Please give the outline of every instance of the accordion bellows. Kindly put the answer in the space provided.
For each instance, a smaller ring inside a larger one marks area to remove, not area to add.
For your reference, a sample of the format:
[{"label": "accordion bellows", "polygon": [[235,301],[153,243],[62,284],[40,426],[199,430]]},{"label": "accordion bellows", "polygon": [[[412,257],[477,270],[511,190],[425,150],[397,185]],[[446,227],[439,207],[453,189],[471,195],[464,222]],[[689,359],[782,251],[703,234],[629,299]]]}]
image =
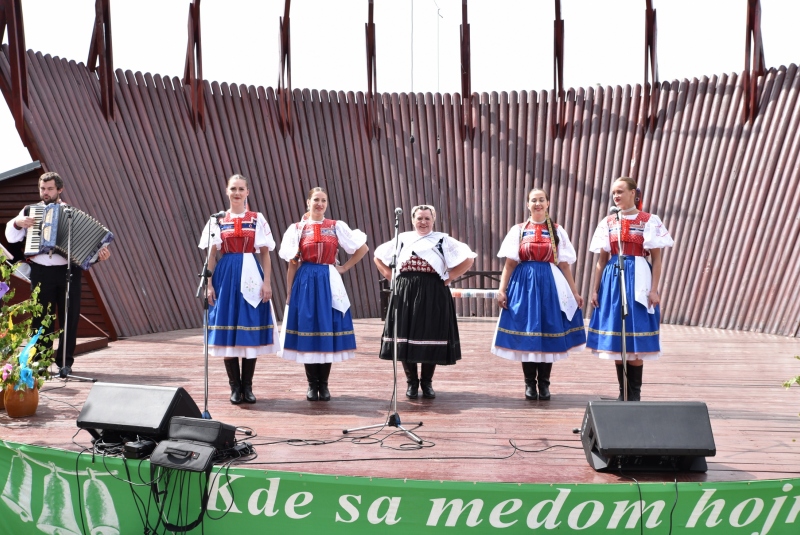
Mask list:
[{"label": "accordion bellows", "polygon": [[26,240],[24,254],[30,256],[50,253],[55,250],[73,263],[86,270],[96,261],[100,250],[115,239],[113,233],[95,219],[78,209],[61,204],[50,204],[48,205],[32,205],[28,207],[28,214],[36,220],[36,224],[29,229]]}]

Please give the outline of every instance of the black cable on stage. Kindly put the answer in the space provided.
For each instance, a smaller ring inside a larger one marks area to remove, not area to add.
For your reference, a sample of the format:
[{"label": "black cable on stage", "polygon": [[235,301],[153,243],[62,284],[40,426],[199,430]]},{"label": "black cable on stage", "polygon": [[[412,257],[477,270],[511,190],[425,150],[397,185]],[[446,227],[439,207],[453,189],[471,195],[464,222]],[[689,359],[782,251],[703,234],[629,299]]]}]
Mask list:
[{"label": "black cable on stage", "polygon": [[[75,464],[75,470],[76,484],[78,492],[78,503],[82,503],[81,500],[81,488],[79,472],[79,462],[80,456],[85,452],[90,450],[85,448],[77,454]],[[86,533],[86,528],[84,516],[82,507],[78,507],[80,515],[81,523],[81,533],[84,534]]]},{"label": "black cable on stage", "polygon": [[[135,485],[132,481],[127,461],[127,459],[123,457],[123,464],[125,468],[130,490],[139,516],[142,523],[146,530],[149,530],[149,520],[147,516],[143,514],[142,509],[147,513],[148,509],[141,498],[134,490]],[[104,458],[104,467],[105,465],[105,456]],[[140,466],[142,461],[140,460]],[[111,474],[114,478],[113,474]]]},{"label": "black cable on stage", "polygon": [[644,511],[642,506],[643,500],[641,488],[639,481],[634,477],[623,474],[621,461],[618,465],[619,475],[624,478],[632,481],[636,484],[638,492],[639,498],[639,517],[638,521],[640,528],[640,535],[643,535],[644,531]]},{"label": "black cable on stage", "polygon": [[82,409],[66,401],[53,398],[43,393],[48,392],[66,387],[66,382],[64,385],[59,387],[50,388],[45,390],[40,390],[40,396],[44,398],[54,402],[59,403],[66,405],[80,413]]},{"label": "black cable on stage", "polygon": [[669,530],[668,535],[672,535],[673,523],[673,517],[674,511],[678,502],[679,495],[678,494],[678,483],[676,477],[674,481],[675,485],[675,499],[672,507],[670,511],[669,522]]},{"label": "black cable on stage", "polygon": [[514,439],[509,439],[509,442],[514,449],[521,452],[528,453],[540,453],[551,449],[558,448],[584,450],[582,446],[579,447],[577,446],[561,445],[559,444],[548,446],[544,448],[536,450],[529,450],[523,449],[517,446]]}]

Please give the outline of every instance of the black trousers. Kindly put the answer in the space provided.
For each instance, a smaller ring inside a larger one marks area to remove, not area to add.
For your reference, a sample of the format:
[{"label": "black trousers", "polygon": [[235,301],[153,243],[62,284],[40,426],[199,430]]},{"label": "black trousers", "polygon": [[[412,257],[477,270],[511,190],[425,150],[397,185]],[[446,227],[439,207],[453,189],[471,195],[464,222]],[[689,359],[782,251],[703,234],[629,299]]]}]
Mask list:
[{"label": "black trousers", "polygon": [[[65,299],[67,288],[67,265],[43,266],[31,261],[31,289],[40,286],[39,301],[43,306],[45,313],[49,304],[50,312],[56,314],[59,328],[63,328],[65,321]],[[78,323],[80,312],[82,269],[77,266],[73,265],[71,271],[69,306],[67,321],[67,331],[59,336],[59,350],[55,360],[56,364],[61,368],[64,344],[66,343],[66,365],[72,367],[74,360],[74,353],[76,344]],[[41,317],[34,317],[32,326],[35,333],[41,325]],[[50,333],[56,329],[52,323],[50,328],[43,334]]]}]

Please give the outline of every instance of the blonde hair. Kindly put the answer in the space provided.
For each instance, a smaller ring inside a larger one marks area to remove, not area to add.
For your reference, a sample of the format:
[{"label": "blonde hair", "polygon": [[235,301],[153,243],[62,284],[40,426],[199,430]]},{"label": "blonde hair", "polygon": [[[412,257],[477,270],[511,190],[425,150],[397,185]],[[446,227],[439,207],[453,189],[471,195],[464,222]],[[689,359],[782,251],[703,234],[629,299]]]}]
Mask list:
[{"label": "blonde hair", "polygon": [[423,204],[412,207],[411,214],[412,219],[413,219],[417,211],[422,210],[429,210],[433,216],[434,219],[436,219],[436,210],[432,205],[428,204]]}]

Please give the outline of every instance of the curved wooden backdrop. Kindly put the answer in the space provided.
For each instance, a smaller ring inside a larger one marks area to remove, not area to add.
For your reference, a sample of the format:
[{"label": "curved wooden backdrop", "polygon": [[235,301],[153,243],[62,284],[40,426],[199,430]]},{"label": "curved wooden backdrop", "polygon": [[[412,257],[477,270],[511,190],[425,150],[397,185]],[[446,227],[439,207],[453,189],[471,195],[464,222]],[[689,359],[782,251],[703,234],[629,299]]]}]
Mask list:
[{"label": "curved wooden backdrop", "polygon": [[[564,133],[554,139],[552,92],[475,93],[471,110],[477,126],[474,135],[462,140],[460,95],[381,94],[377,110],[378,136],[368,138],[363,93],[294,90],[291,134],[282,134],[273,88],[205,83],[206,130],[195,129],[191,124],[189,89],[179,79],[116,70],[115,119],[107,123],[101,114],[99,79],[82,64],[28,51],[30,100],[24,115],[32,156],[66,178],[66,199],[106,223],[117,235],[113,260],[93,268],[97,287],[120,336],[201,326],[201,306],[194,294],[203,257],[195,245],[206,216],[226,206],[225,178],[236,172],[252,178],[252,206],[265,214],[278,240],[287,226],[303,214],[305,193],[311,186],[324,185],[330,193],[330,215],[368,232],[370,249],[391,237],[394,208],[428,202],[438,207],[438,228],[464,241],[479,253],[474,270],[500,270],[502,265],[495,255],[510,225],[525,219],[525,194],[534,184],[550,191],[552,216],[568,230],[579,255],[573,271],[585,298],[589,296],[594,257],[586,249],[597,222],[608,212],[610,183],[618,176],[634,174],[643,186],[645,209],[661,215],[677,243],[666,255],[662,287],[664,322],[797,335],[800,312],[799,214],[800,78],[795,65],[770,70],[759,82],[760,104],[754,123],[742,121],[742,88],[735,74],[662,84],[655,129],[642,129],[641,86],[569,90]],[[364,260],[345,279],[356,317],[379,316],[378,276],[370,260]],[[279,316],[285,299],[285,264],[273,253],[275,303]],[[458,307],[464,315],[496,314],[496,304],[466,299]],[[0,87],[8,101],[10,94],[7,46],[0,55]],[[406,215],[401,230],[411,229]]]}]

